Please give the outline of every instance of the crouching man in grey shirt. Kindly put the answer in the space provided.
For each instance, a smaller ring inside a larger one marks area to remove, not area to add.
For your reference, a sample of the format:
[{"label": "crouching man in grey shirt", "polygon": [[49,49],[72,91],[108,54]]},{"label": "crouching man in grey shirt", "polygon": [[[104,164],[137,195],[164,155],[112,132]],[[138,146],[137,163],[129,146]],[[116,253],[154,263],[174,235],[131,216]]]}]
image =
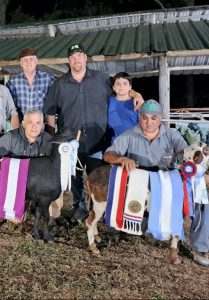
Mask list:
[{"label": "crouching man in grey shirt", "polygon": [[[151,99],[143,103],[140,110],[140,124],[128,130],[115,139],[112,146],[107,149],[104,156],[105,161],[111,164],[119,164],[125,167],[129,171],[139,166],[145,168],[155,168],[166,171],[175,167],[176,155],[182,152],[187,147],[187,143],[179,133],[161,123],[162,117],[162,111],[161,107],[157,101]],[[205,267],[209,267],[208,250],[209,252],[209,204],[201,204],[195,203],[190,232],[191,244],[194,251],[193,257],[195,262]],[[199,224],[197,229],[195,224]]]}]

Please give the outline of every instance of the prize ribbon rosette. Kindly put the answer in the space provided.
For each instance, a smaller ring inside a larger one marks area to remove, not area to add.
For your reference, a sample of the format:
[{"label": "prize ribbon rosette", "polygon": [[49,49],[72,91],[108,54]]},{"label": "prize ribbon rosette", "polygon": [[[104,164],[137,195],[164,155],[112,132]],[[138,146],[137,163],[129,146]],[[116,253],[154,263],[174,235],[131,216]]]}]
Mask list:
[{"label": "prize ribbon rosette", "polygon": [[187,162],[183,163],[180,169],[181,174],[183,178],[183,186],[184,194],[183,209],[183,213],[185,217],[188,216],[190,216],[189,204],[189,200],[187,188],[187,182],[186,184],[187,178],[190,178],[196,175],[197,171],[197,167],[196,164],[190,161]]},{"label": "prize ribbon rosette", "polygon": [[196,164],[190,161],[183,163],[180,169],[181,173],[184,178],[189,178],[196,175],[197,171],[197,167]]}]

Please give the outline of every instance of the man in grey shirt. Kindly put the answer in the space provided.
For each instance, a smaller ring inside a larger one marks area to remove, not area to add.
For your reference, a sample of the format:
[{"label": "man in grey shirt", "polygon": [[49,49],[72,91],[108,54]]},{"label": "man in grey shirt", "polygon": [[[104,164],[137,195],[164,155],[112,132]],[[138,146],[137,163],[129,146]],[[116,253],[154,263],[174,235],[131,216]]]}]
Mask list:
[{"label": "man in grey shirt", "polygon": [[104,156],[104,160],[112,164],[118,163],[125,167],[128,171],[133,169],[138,166],[148,168],[156,167],[162,170],[166,170],[174,168],[176,157],[177,154],[182,152],[187,145],[187,143],[179,133],[161,123],[162,117],[162,112],[161,107],[157,101],[150,99],[152,100],[145,101],[140,110],[140,124],[122,133],[106,151]]},{"label": "man in grey shirt", "polygon": [[0,85],[0,135],[4,134],[7,130],[8,132],[8,127],[7,122],[10,121],[11,123],[12,128],[14,129],[19,127],[19,120],[15,105],[14,104],[12,97],[7,87]]},{"label": "man in grey shirt", "polygon": [[[155,168],[166,171],[175,167],[174,165],[177,154],[181,153],[187,147],[187,143],[179,133],[167,127],[161,123],[162,117],[162,112],[161,107],[157,101],[151,99],[143,103],[140,110],[140,124],[126,131],[116,138],[112,146],[107,149],[104,156],[105,161],[111,164],[119,164],[125,167],[129,171],[139,166],[145,168]],[[191,245],[194,251],[193,259],[197,263],[205,267],[209,267],[209,260],[208,256],[209,248],[209,204],[204,204],[200,215],[200,209],[196,203],[190,231]]]}]

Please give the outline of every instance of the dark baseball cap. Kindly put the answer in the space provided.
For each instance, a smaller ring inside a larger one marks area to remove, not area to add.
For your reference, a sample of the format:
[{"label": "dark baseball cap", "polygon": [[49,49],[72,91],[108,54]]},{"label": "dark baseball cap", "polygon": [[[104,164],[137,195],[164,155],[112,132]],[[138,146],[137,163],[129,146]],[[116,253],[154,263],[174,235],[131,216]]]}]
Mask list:
[{"label": "dark baseball cap", "polygon": [[162,109],[160,105],[156,100],[151,99],[146,101],[142,104],[142,105],[140,109],[140,114],[142,115],[146,114],[155,115],[161,115],[162,113]]},{"label": "dark baseball cap", "polygon": [[77,52],[81,52],[86,53],[86,52],[83,46],[79,44],[72,44],[68,49],[68,56],[70,56],[75,53]]},{"label": "dark baseball cap", "polygon": [[21,50],[19,57],[20,58],[27,56],[37,56],[37,52],[35,48],[25,48]]}]

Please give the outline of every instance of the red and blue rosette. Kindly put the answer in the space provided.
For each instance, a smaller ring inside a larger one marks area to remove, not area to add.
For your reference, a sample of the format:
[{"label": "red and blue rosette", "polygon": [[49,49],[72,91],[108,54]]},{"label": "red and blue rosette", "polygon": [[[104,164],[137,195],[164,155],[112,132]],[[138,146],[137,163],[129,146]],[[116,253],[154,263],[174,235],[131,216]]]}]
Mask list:
[{"label": "red and blue rosette", "polygon": [[184,178],[189,178],[196,175],[197,171],[197,167],[195,163],[190,161],[183,163],[180,169],[181,173]]},{"label": "red and blue rosette", "polygon": [[197,167],[195,163],[190,161],[183,163],[180,169],[181,174],[183,179],[183,188],[184,192],[183,209],[183,214],[185,217],[190,215],[189,208],[189,200],[187,188],[186,179],[196,175],[197,171]]}]

